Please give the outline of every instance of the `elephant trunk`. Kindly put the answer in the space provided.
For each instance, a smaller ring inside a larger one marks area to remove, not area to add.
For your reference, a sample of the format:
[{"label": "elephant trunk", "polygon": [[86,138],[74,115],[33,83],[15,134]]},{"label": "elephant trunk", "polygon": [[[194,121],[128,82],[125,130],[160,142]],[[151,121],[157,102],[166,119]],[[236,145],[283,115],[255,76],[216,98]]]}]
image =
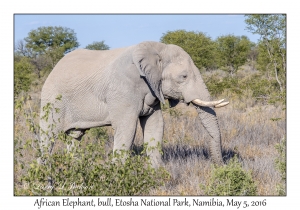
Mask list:
[{"label": "elephant trunk", "polygon": [[221,143],[221,136],[219,127],[218,122],[215,111],[212,108],[199,106],[195,105],[197,106],[195,106],[197,110],[202,123],[205,128],[208,132],[212,139],[209,143],[209,149],[213,162],[219,165],[223,165],[224,164],[222,156]]}]

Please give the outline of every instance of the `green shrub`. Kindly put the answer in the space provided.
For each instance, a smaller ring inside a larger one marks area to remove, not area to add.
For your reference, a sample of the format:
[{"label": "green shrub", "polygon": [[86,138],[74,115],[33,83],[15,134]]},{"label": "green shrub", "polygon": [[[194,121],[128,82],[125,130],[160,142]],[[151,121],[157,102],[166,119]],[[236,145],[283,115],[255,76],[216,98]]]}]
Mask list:
[{"label": "green shrub", "polygon": [[216,43],[217,47],[216,48],[218,53],[217,54],[218,59],[217,60],[218,66],[222,66],[229,67],[229,71],[232,77],[235,72],[237,72],[238,68],[246,63],[248,54],[250,53],[252,43],[251,42],[246,36],[235,36],[231,34],[227,35],[220,36],[216,39]]},{"label": "green shrub", "polygon": [[209,78],[205,78],[207,87],[211,95],[216,96],[217,96],[222,93],[225,89],[229,89],[232,92],[239,95],[242,94],[242,91],[240,87],[239,88],[238,78],[234,77],[225,77],[221,79],[216,78],[216,77],[213,76]]},{"label": "green shrub", "polygon": [[213,168],[212,175],[207,186],[201,185],[202,189],[204,189],[205,195],[224,196],[239,196],[237,195],[247,196],[256,195],[257,191],[256,185],[252,178],[250,173],[243,170],[241,165],[238,161],[236,156],[230,160],[228,164],[223,166]]},{"label": "green shrub", "polygon": [[[132,151],[127,151],[109,152],[105,150],[105,146],[108,136],[104,128],[98,128],[88,131],[95,140],[90,142],[82,141],[73,141],[72,147],[68,147],[72,141],[71,137],[61,133],[57,136],[55,145],[60,144],[60,147],[54,149],[52,155],[46,154],[42,156],[40,150],[32,150],[32,148],[39,148],[39,144],[37,140],[29,140],[26,146],[19,145],[19,141],[15,139],[15,150],[16,156],[21,156],[29,152],[35,152],[35,157],[41,159],[42,164],[34,160],[28,163],[20,162],[15,159],[16,168],[26,169],[17,188],[15,182],[15,195],[91,195],[104,195],[108,196],[115,195],[147,195],[151,189],[163,184],[164,180],[169,178],[169,174],[162,168],[155,170],[151,165],[149,157],[144,152],[148,149],[146,144],[140,154],[136,154]],[[60,111],[54,108],[54,104],[48,104],[43,108],[45,110]],[[45,120],[52,115],[46,111],[46,116],[41,117]],[[21,101],[18,106],[20,110],[23,110]],[[27,114],[24,117],[33,118]],[[50,128],[56,126],[51,124]],[[31,131],[36,130],[31,127]],[[51,131],[44,133],[51,133]]]},{"label": "green shrub", "polygon": [[[107,158],[100,141],[98,145],[90,143],[83,147],[81,142],[76,142],[75,148],[69,153],[65,148],[63,151],[57,152],[48,157],[46,164],[39,164],[35,161],[32,162],[29,169],[22,180],[27,187],[27,192],[21,191],[20,194],[31,195],[100,195],[104,196],[121,195],[147,195],[150,189],[162,185],[164,180],[168,178],[168,173],[161,168],[157,170],[151,167],[149,157],[140,155],[130,155],[128,151],[122,151],[118,153],[110,153]],[[48,177],[52,177],[52,185],[48,183]],[[128,156],[127,159],[123,157]]]},{"label": "green shrub", "polygon": [[22,59],[16,59],[14,63],[14,93],[15,97],[19,95],[21,91],[28,91],[30,88],[30,86],[34,78],[34,73],[33,75],[34,67],[30,62],[28,58],[24,57],[20,58]]},{"label": "green shrub", "polygon": [[275,92],[278,93],[279,89],[278,87],[277,89],[277,85],[276,81],[272,80],[269,80],[265,78],[263,78],[261,74],[254,74],[249,77],[245,78],[246,79],[241,80],[240,85],[242,89],[246,89],[247,88],[252,90],[253,92],[253,97],[269,96],[273,93]]},{"label": "green shrub", "polygon": [[283,183],[282,183],[277,186],[277,190],[279,195],[286,195],[285,184],[286,186],[286,141],[284,138],[280,143],[275,146],[276,149],[278,153],[278,157],[275,160],[275,167],[279,170],[282,180]]},{"label": "green shrub", "polygon": [[215,63],[216,53],[216,45],[214,41],[208,36],[204,33],[200,32],[180,30],[174,31],[168,31],[160,38],[160,42],[167,44],[172,44],[180,46],[184,50],[190,55],[194,63],[200,71],[202,68],[208,69],[214,69],[216,65]]},{"label": "green shrub", "polygon": [[229,91],[232,95],[240,96],[245,95],[246,90],[251,90],[252,92],[251,97],[255,98],[257,102],[258,101],[264,101],[270,104],[273,104],[279,101],[280,102],[285,103],[286,99],[285,92],[280,92],[280,88],[275,80],[269,80],[263,77],[261,73],[256,73],[243,78],[239,78],[235,76],[232,77],[228,76],[221,78],[214,75],[208,77],[204,77],[207,87],[211,95],[218,98],[218,96],[222,94],[225,90]]},{"label": "green shrub", "polygon": [[103,127],[97,127],[95,128],[91,128],[88,132],[88,134],[94,138],[103,140],[104,141],[108,139],[108,135],[106,129]]}]

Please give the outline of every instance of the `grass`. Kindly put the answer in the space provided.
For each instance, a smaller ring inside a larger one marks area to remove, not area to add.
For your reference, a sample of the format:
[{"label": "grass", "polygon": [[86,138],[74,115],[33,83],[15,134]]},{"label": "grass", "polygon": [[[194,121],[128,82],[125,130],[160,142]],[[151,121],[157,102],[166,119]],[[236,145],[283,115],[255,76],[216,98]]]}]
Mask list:
[{"label": "grass", "polygon": [[[236,154],[243,170],[250,174],[257,185],[257,195],[284,195],[285,191],[282,188],[285,184],[285,179],[282,178],[282,165],[278,170],[278,158],[283,156],[277,149],[286,134],[286,121],[285,104],[278,100],[274,100],[274,89],[269,94],[266,87],[259,87],[264,84],[258,81],[251,83],[251,78],[258,78],[259,72],[246,70],[240,70],[235,77],[236,83],[234,89],[228,87],[228,81],[223,82],[228,77],[225,73],[219,70],[212,73],[208,72],[203,75],[204,80],[207,81],[208,87],[213,89],[213,98],[227,98],[231,103],[223,108],[215,109],[219,120],[222,138],[223,158],[228,163]],[[213,165],[208,150],[208,144],[210,137],[202,125],[195,109],[191,106],[181,104],[171,109],[167,108],[163,110],[164,125],[163,148],[163,158],[166,169],[172,177],[161,186],[150,190],[148,195],[207,195],[204,189],[198,186],[208,184],[213,174]],[[25,118],[16,109],[15,114],[15,160],[14,171],[15,189],[22,188],[23,184],[21,178],[28,170],[30,162],[35,159],[34,153],[35,149],[29,144],[34,135],[28,131]],[[37,84],[30,93],[31,97],[24,106],[25,111],[39,112],[39,93],[40,89]],[[105,127],[105,134],[106,142],[105,146],[107,151],[111,151],[113,144],[113,131],[111,127]],[[95,131],[90,131],[82,140],[83,145],[96,140]],[[142,133],[139,125],[134,142],[136,150],[142,144]],[[55,147],[56,151],[63,148],[62,144],[58,143]],[[210,81],[223,84],[211,86]],[[20,148],[24,148],[22,153],[18,152]],[[280,164],[285,163],[282,157]],[[278,190],[278,186],[281,186],[280,194]],[[26,141],[28,145],[25,149]]]},{"label": "grass", "polygon": [[[227,160],[231,159],[235,153],[238,156],[245,170],[251,171],[254,181],[258,183],[257,195],[277,195],[276,186],[282,182],[280,174],[275,166],[275,158],[278,153],[275,147],[280,141],[285,134],[286,125],[285,120],[285,112],[282,106],[266,105],[256,105],[253,107],[244,108],[241,102],[241,107],[238,109],[234,103],[239,101],[232,101],[227,107],[222,109],[216,109],[222,136],[223,157]],[[197,116],[197,112],[193,113],[189,110],[190,114],[181,116],[175,119],[167,113],[164,113],[165,129],[164,137],[167,141],[164,145],[164,156],[166,160],[166,166],[173,176],[173,180],[162,190],[153,192],[153,195],[157,194],[182,195],[206,195],[199,188],[195,187],[205,183],[209,180],[212,162],[210,159],[208,151],[208,144],[210,138]],[[282,118],[277,121],[272,121],[271,118]],[[190,109],[190,107],[181,107],[181,109]]]}]

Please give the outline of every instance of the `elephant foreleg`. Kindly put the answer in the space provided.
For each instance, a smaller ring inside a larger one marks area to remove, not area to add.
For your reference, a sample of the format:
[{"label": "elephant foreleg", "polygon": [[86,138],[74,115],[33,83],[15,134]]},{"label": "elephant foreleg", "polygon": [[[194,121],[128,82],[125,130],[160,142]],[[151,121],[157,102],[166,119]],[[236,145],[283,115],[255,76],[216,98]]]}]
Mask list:
[{"label": "elephant foreleg", "polygon": [[160,104],[157,104],[154,109],[155,110],[152,114],[148,116],[140,117],[140,122],[143,132],[144,138],[144,142],[148,144],[147,151],[147,153],[150,157],[153,168],[157,168],[162,165],[161,151],[163,132],[163,121],[162,112],[160,108]]},{"label": "elephant foreleg", "polygon": [[[120,115],[117,119],[119,120],[113,124],[114,132],[114,144],[113,149],[114,153],[118,151],[124,150],[126,151],[130,150],[135,136],[137,124],[138,116],[132,116],[132,114],[128,113],[129,114]],[[126,158],[126,157],[127,156],[123,157]]]}]

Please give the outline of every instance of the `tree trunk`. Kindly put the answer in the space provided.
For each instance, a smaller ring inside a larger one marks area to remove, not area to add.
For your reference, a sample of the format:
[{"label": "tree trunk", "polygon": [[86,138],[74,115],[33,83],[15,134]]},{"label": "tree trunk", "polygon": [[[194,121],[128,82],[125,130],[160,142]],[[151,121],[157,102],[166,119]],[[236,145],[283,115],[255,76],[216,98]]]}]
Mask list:
[{"label": "tree trunk", "polygon": [[234,69],[233,66],[230,66],[230,74],[232,78],[233,76]]},{"label": "tree trunk", "polygon": [[267,42],[265,43],[269,57],[270,60],[274,67],[275,74],[276,80],[280,87],[280,91],[283,92],[282,86],[280,81],[278,77],[277,67],[277,63],[275,59],[273,54],[272,54],[270,50],[271,50],[271,47],[268,45],[271,45]]},{"label": "tree trunk", "polygon": [[277,63],[275,61],[274,63],[274,67],[275,75],[277,82],[278,83],[280,87],[280,91],[283,92],[282,86],[280,81],[278,77],[277,67]]}]

